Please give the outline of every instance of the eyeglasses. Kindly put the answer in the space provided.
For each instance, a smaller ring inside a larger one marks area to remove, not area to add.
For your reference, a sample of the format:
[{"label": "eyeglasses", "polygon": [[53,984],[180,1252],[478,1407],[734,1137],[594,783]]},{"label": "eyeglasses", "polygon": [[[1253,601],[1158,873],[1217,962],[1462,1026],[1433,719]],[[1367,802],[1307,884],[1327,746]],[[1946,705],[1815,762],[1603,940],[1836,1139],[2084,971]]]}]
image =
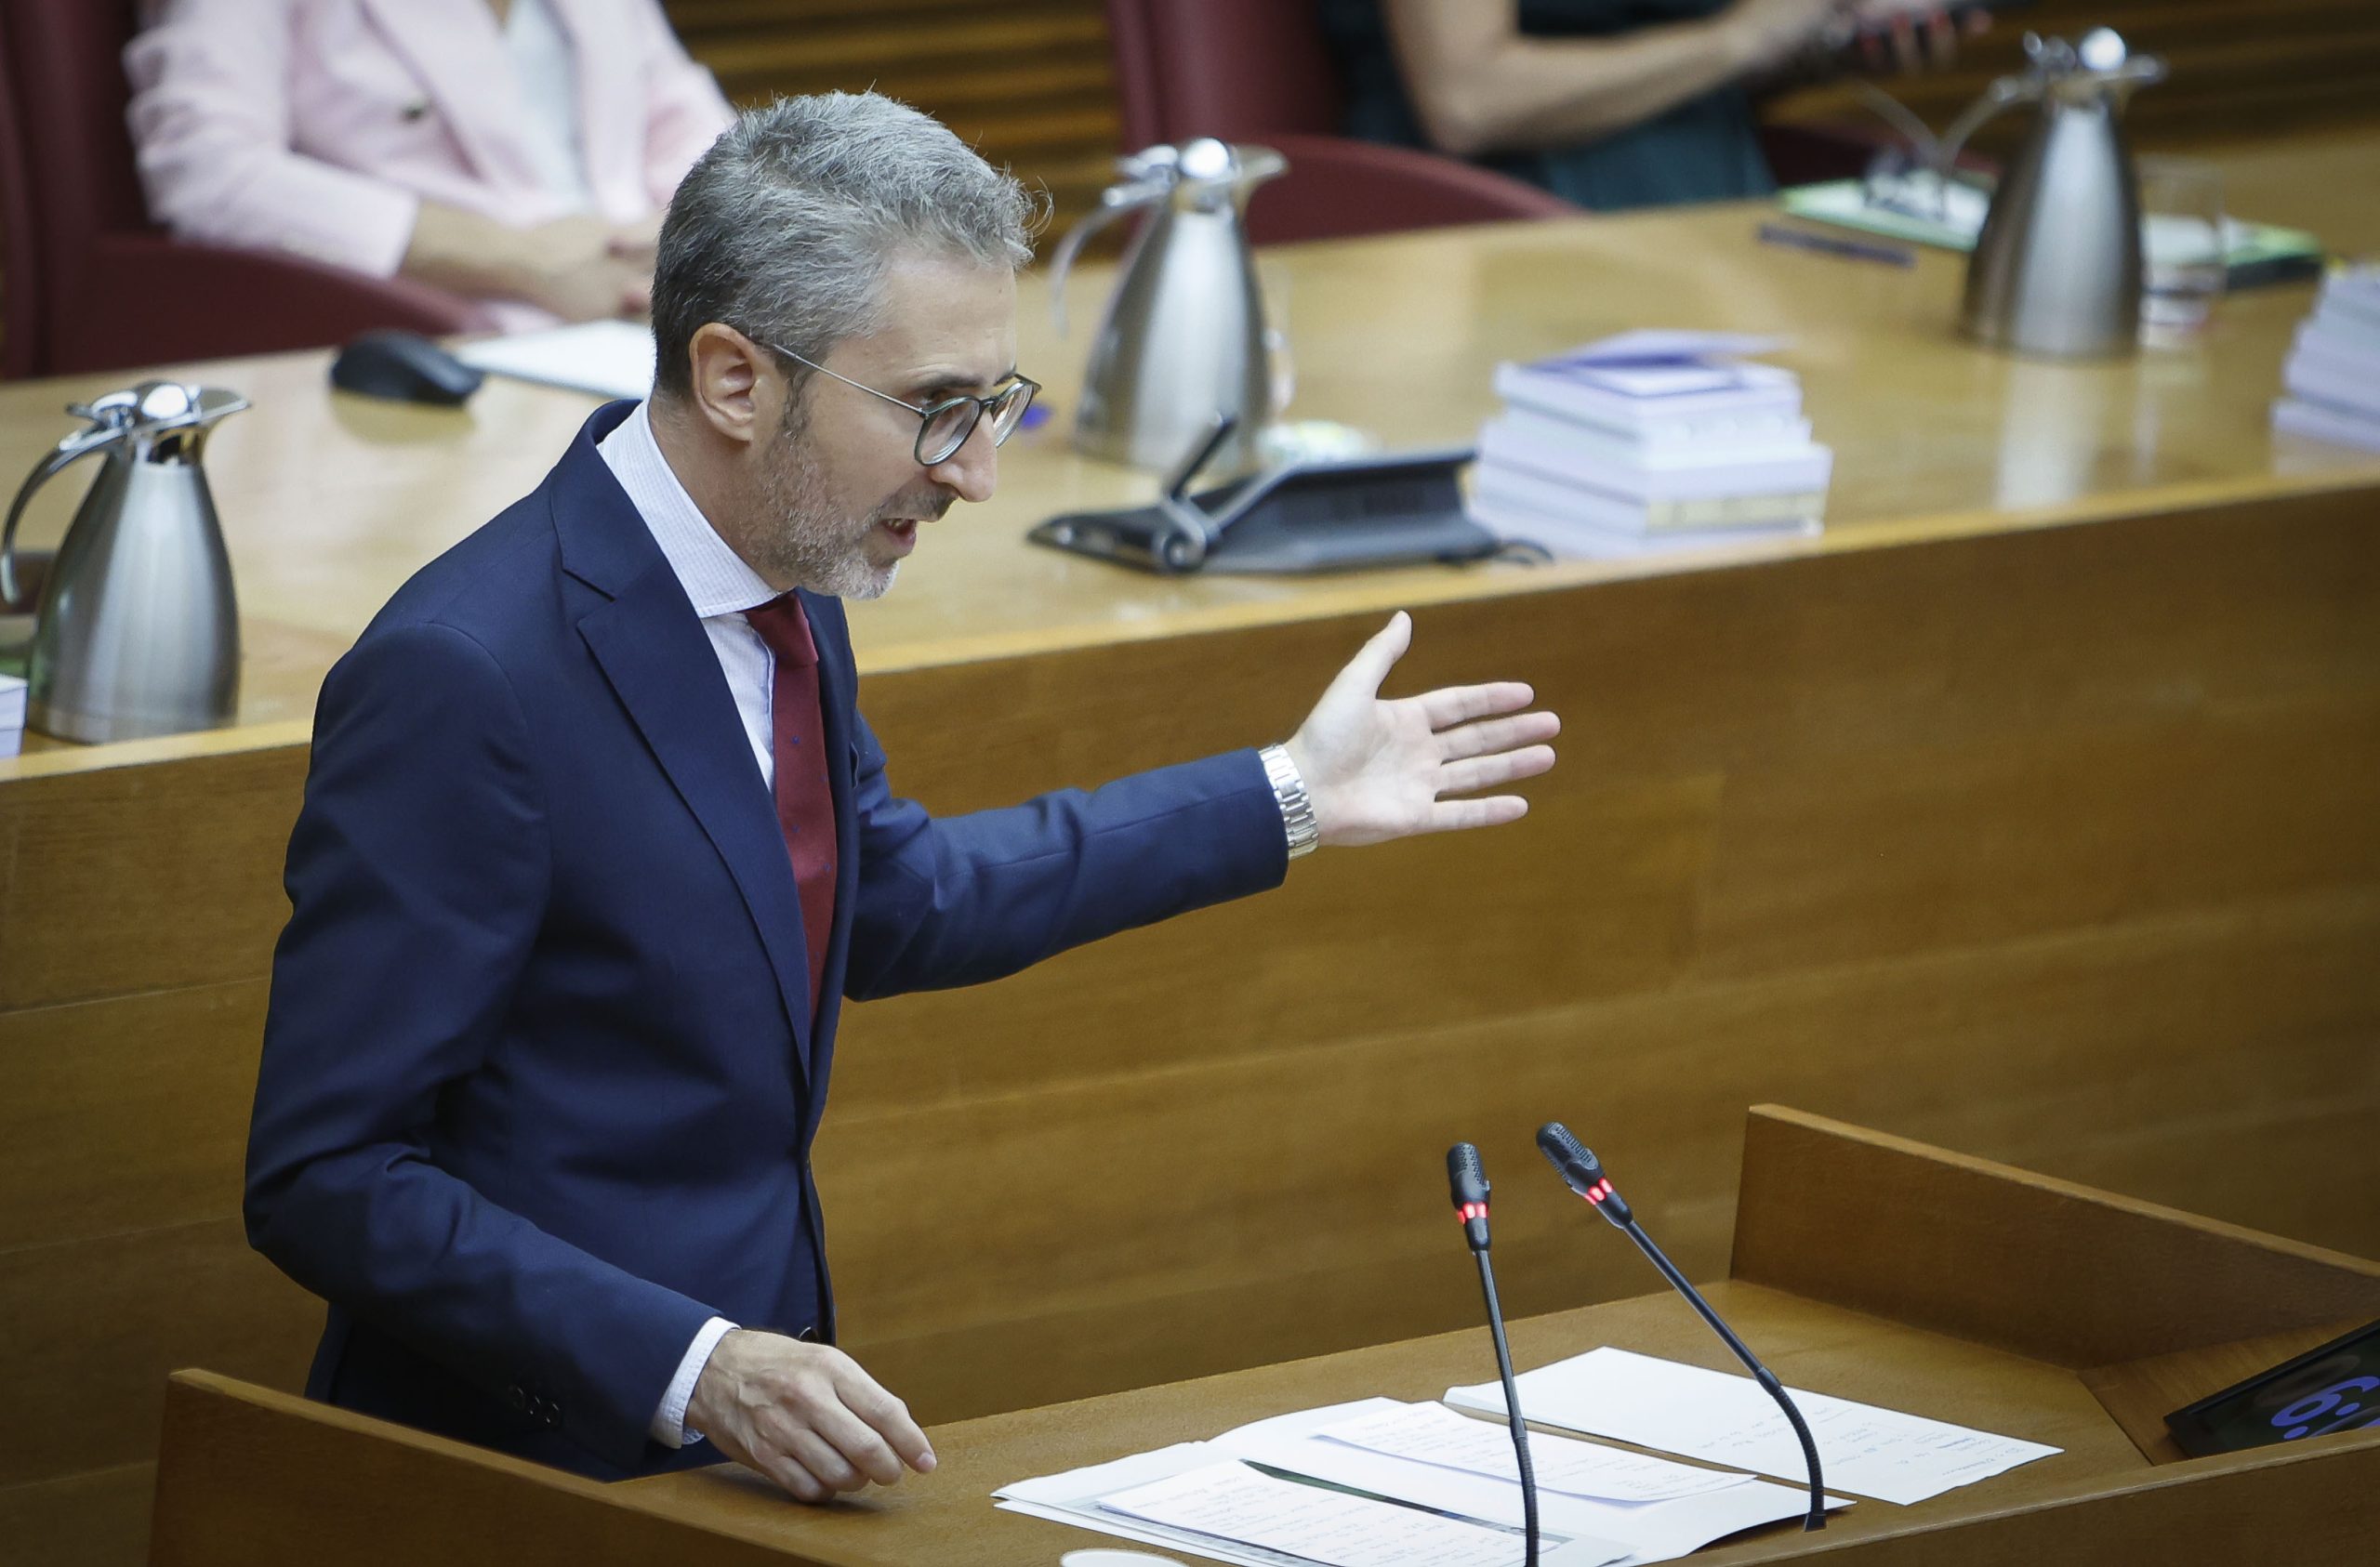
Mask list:
[{"label": "eyeglasses", "polygon": [[924,405],[914,404],[843,375],[779,345],[755,338],[761,346],[830,377],[917,415],[920,426],[912,450],[919,466],[932,467],[945,461],[961,449],[985,416],[990,416],[994,446],[1001,445],[1019,425],[1040,386],[1023,375],[1014,377],[994,392],[981,397],[959,395]]}]

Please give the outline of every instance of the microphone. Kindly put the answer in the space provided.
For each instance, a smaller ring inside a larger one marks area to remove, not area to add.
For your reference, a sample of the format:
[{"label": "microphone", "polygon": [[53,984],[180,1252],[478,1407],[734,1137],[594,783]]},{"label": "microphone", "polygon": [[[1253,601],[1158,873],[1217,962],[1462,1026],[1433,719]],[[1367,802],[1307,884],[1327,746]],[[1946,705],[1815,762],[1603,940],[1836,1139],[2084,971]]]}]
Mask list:
[{"label": "microphone", "polygon": [[1627,1202],[1615,1190],[1597,1158],[1560,1122],[1541,1126],[1536,1143],[1570,1189],[1627,1235],[1715,1333],[1764,1389],[1778,1402],[1799,1441],[1806,1464],[1810,1502],[1804,1527],[1806,1532],[1823,1529],[1825,1506],[1820,1463],[1814,1439],[1801,1413],[1777,1377],[1756,1357],[1638,1224]]},{"label": "microphone", "polygon": [[1489,1248],[1488,1201],[1491,1190],[1475,1147],[1468,1142],[1457,1144],[1448,1151],[1448,1163],[1451,1199],[1463,1226],[1466,1240],[1474,1253],[1484,1253]]},{"label": "microphone", "polygon": [[1462,1141],[1449,1149],[1447,1160],[1451,1201],[1479,1270],[1496,1360],[1507,1407],[1508,1423],[1514,1442],[1523,1498],[1526,1567],[1538,1567],[1540,1539],[1538,1492],[1527,1441],[1527,1429],[1519,1404],[1503,1323],[1489,1258],[1488,1201],[1490,1190],[1476,1147]]}]

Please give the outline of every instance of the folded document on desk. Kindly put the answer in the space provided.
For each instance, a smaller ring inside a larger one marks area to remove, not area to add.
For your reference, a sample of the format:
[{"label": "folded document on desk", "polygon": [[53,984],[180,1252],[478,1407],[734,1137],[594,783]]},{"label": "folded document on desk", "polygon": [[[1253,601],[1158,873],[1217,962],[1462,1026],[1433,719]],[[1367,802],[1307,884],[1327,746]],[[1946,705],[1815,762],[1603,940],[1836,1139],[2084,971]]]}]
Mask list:
[{"label": "folded document on desk", "polygon": [[[1775,1402],[1751,1379],[1606,1347],[1527,1373],[1515,1379],[1522,1407],[1530,1420],[1806,1483],[1807,1470],[1799,1443]],[[1827,1483],[1844,1491],[1906,1506],[2058,1453],[2060,1449],[1796,1389],[1789,1390],[1811,1428]],[[1505,1406],[1499,1383],[1449,1389],[1447,1402],[1501,1416]]]},{"label": "folded document on desk", "polygon": [[[1506,1430],[1435,1406],[1376,1399],[1255,1421],[1221,1437],[1004,1487],[995,1495],[999,1507],[1152,1545],[1189,1550],[1224,1561],[1282,1567],[1374,1560],[1357,1550],[1397,1549],[1428,1537],[1435,1550],[1486,1548],[1488,1560],[1515,1565],[1522,1560],[1522,1503],[1515,1479],[1465,1470],[1449,1460],[1482,1461],[1467,1432],[1458,1431],[1427,1460],[1382,1452],[1345,1438],[1401,1448],[1422,1442],[1441,1419],[1461,1422],[1509,1445]],[[1671,1560],[1739,1531],[1801,1516],[1805,1494],[1739,1473],[1714,1471],[1540,1434],[1531,1443],[1542,1466],[1550,1454],[1566,1482],[1652,1495],[1651,1501],[1597,1501],[1540,1486],[1545,1567],[1628,1567]],[[1344,1515],[1295,1495],[1317,1488],[1365,1505]],[[1255,1486],[1241,1476],[1208,1472],[1227,1464],[1283,1490]],[[1428,1553],[1413,1560],[1435,1563],[1458,1558]],[[1447,1522],[1475,1532],[1441,1535]],[[1607,1457],[1565,1455],[1579,1447]]]}]

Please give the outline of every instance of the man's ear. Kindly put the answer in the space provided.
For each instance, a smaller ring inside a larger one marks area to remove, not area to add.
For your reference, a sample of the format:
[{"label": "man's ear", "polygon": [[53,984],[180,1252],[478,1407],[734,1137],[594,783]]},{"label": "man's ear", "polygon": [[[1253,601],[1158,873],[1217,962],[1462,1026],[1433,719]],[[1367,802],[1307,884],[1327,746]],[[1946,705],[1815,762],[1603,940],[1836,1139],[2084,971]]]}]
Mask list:
[{"label": "man's ear", "polygon": [[771,364],[772,353],[731,326],[716,322],[704,324],[694,332],[688,348],[691,376],[689,400],[701,417],[721,436],[734,442],[750,443],[775,426],[786,382]]}]

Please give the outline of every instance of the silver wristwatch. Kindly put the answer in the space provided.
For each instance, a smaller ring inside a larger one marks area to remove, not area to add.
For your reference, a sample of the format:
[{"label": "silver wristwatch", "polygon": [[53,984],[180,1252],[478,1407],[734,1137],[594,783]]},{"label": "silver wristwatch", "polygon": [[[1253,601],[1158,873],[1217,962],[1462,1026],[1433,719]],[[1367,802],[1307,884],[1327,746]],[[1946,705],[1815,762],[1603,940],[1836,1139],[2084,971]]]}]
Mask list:
[{"label": "silver wristwatch", "polygon": [[1294,860],[1318,847],[1319,834],[1318,824],[1308,792],[1297,767],[1282,744],[1264,746],[1259,753],[1282,815],[1289,858]]}]

